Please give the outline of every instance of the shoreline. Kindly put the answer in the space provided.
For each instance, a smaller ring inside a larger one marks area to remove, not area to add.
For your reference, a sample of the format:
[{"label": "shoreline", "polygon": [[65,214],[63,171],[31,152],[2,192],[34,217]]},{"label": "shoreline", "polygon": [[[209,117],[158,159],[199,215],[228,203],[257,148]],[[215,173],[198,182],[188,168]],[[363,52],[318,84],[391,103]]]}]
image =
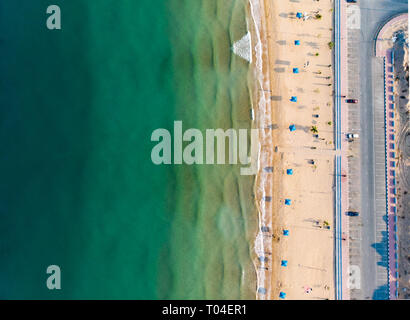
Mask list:
[{"label": "shoreline", "polygon": [[[271,162],[269,153],[261,152],[261,149],[270,150],[269,146],[272,146],[272,137],[271,130],[264,130],[260,130],[259,148],[258,173],[255,177],[254,184],[255,203],[258,213],[258,228],[254,243],[254,252],[255,256],[253,260],[257,276],[257,284],[256,299],[271,299],[272,265],[272,245],[270,233],[273,228],[272,217],[272,209],[269,202],[260,200],[271,194],[270,188],[271,184],[265,182],[266,177],[261,172],[261,164]],[[266,84],[270,83],[269,75],[266,70],[266,57],[267,51],[263,49],[266,42],[266,25],[264,21],[265,9],[260,0],[249,0],[249,14],[253,24],[249,25],[252,38],[258,40],[251,43],[254,45],[255,65],[251,67],[253,72],[255,82],[252,91],[252,109],[256,110],[255,119],[252,123],[252,127],[262,128],[271,122],[270,102],[266,95]]]}]

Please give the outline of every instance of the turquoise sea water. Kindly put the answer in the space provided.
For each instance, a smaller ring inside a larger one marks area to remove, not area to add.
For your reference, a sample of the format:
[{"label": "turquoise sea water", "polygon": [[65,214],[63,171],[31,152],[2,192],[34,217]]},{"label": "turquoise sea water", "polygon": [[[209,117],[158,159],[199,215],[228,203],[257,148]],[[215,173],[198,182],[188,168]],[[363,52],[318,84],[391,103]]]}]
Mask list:
[{"label": "turquoise sea water", "polygon": [[[173,120],[182,120],[184,128],[249,128],[249,64],[231,52],[231,45],[246,33],[245,1],[239,0],[157,0],[86,0],[54,1],[62,10],[62,30],[52,31],[45,28],[47,1],[41,0],[0,1],[0,223],[0,298],[79,299],[141,299],[184,298],[188,299],[255,298],[255,274],[251,258],[257,217],[252,204],[253,178],[239,176],[239,166],[156,166],[151,161],[151,133],[158,128],[173,129]],[[61,266],[63,289],[51,291],[46,288],[46,267],[53,264]]]}]

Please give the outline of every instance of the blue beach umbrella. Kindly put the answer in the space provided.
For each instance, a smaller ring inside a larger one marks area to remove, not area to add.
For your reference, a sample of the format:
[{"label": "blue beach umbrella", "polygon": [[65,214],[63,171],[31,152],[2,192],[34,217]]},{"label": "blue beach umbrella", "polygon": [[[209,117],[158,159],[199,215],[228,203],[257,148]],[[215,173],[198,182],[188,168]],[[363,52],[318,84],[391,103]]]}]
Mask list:
[{"label": "blue beach umbrella", "polygon": [[283,229],[283,235],[285,236],[289,236],[289,230],[285,229],[284,231]]},{"label": "blue beach umbrella", "polygon": [[289,126],[289,130],[291,131],[295,131],[296,129],[295,125],[293,124]]},{"label": "blue beach umbrella", "polygon": [[293,102],[297,102],[297,96],[291,96],[291,97],[290,101]]},{"label": "blue beach umbrella", "polygon": [[299,69],[297,68],[293,68],[293,73],[297,74],[298,72],[299,74]]},{"label": "blue beach umbrella", "polygon": [[282,266],[286,267],[288,263],[288,261],[286,260],[282,260],[281,262],[281,266]]},{"label": "blue beach umbrella", "polygon": [[287,169],[286,173],[288,174],[286,175],[293,175],[293,169]]},{"label": "blue beach umbrella", "polygon": [[294,43],[296,45],[300,45],[300,40],[295,40]]},{"label": "blue beach umbrella", "polygon": [[284,299],[285,299],[286,295],[286,293],[282,292],[279,293],[279,298]]},{"label": "blue beach umbrella", "polygon": [[301,18],[303,17],[303,14],[299,12],[297,12],[296,17],[300,19]]},{"label": "blue beach umbrella", "polygon": [[291,199],[285,199],[285,205],[291,205]]}]

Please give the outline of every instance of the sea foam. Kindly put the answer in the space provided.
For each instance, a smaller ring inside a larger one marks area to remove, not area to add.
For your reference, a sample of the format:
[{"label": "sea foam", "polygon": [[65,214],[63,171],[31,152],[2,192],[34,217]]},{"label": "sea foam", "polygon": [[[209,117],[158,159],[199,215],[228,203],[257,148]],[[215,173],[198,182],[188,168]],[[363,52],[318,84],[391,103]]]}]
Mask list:
[{"label": "sea foam", "polygon": [[247,33],[247,34],[243,36],[240,40],[236,41],[233,45],[233,52],[237,55],[251,63],[252,61],[252,48],[250,32]]},{"label": "sea foam", "polygon": [[[263,47],[261,39],[261,33],[263,26],[261,18],[264,10],[263,5],[260,0],[250,0],[250,12],[255,32],[256,39],[254,41],[255,60],[254,70],[257,81],[258,99],[258,107],[256,115],[256,123],[261,129],[271,123],[271,114],[269,106],[269,98],[265,96],[270,83],[268,76],[263,74]],[[266,183],[266,175],[260,174],[257,178],[255,184],[256,189],[261,196],[261,200],[257,203],[259,222],[259,227],[254,244],[254,248],[256,256],[265,256],[266,253],[272,253],[272,241],[271,237],[266,237],[262,231],[262,227],[268,227],[270,231],[272,230],[271,213],[267,207],[266,202],[262,200],[266,196],[266,191],[264,187]],[[257,299],[271,299],[271,275],[270,271],[265,269],[267,266],[266,262],[256,262],[259,264],[255,266],[257,277],[257,288],[265,288],[265,293],[256,292]],[[267,154],[262,152],[262,147],[261,142],[266,143],[272,147],[272,136],[270,131],[260,130],[260,143],[259,148],[260,152],[258,168],[260,168],[267,164],[269,160]]]}]

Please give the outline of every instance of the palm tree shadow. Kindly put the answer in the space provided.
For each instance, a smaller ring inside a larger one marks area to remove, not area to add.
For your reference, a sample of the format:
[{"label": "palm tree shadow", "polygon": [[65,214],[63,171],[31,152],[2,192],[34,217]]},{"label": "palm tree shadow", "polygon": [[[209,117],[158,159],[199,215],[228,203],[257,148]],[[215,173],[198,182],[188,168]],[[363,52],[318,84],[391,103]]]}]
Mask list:
[{"label": "palm tree shadow", "polygon": [[380,233],[382,233],[382,237],[381,242],[375,243],[374,243],[371,245],[381,257],[381,261],[378,262],[377,265],[387,268],[388,268],[388,257],[387,250],[388,240],[387,231],[384,231]]},{"label": "palm tree shadow", "polygon": [[388,292],[388,284],[384,284],[386,285],[379,286],[373,293],[372,299],[375,300],[387,300],[389,299]]},{"label": "palm tree shadow", "polygon": [[[377,265],[386,268],[386,275],[389,271],[389,265],[388,267],[389,262],[388,251],[388,234],[386,230],[381,232],[382,237],[381,241],[377,243],[373,243],[370,247],[374,248],[381,258],[381,260],[377,262]],[[386,276],[386,283],[378,287],[373,293],[373,300],[389,300],[389,292],[388,277]],[[383,219],[387,224],[387,215],[383,215]]]}]

